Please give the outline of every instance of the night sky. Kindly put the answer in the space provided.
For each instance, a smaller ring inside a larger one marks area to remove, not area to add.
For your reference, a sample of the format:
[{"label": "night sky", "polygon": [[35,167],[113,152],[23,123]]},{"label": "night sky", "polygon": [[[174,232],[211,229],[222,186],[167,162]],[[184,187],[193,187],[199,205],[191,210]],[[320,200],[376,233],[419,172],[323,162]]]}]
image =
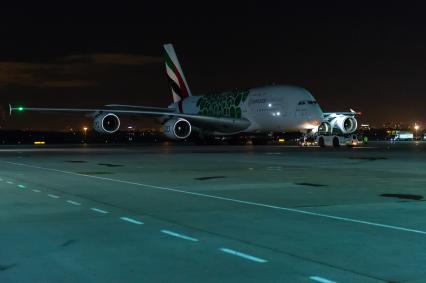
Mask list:
[{"label": "night sky", "polygon": [[[298,85],[310,91],[318,101],[324,111],[346,111],[350,108],[363,112],[362,121],[378,125],[385,121],[401,121],[407,123],[426,120],[426,28],[425,5],[420,1],[393,2],[389,1],[364,2],[330,1],[253,1],[237,3],[202,1],[198,4],[179,2],[156,4],[151,1],[133,6],[100,4],[82,5],[70,2],[56,6],[25,5],[2,8],[0,31],[0,91],[3,104],[50,107],[90,107],[113,103],[166,107],[172,100],[162,59],[162,44],[170,42],[174,44],[192,92],[198,95],[207,92],[259,86],[276,83]],[[22,113],[0,123],[3,128],[59,129],[80,128],[84,124],[90,124],[90,119],[76,115],[38,114]],[[138,128],[152,126],[152,119],[137,121]]]}]

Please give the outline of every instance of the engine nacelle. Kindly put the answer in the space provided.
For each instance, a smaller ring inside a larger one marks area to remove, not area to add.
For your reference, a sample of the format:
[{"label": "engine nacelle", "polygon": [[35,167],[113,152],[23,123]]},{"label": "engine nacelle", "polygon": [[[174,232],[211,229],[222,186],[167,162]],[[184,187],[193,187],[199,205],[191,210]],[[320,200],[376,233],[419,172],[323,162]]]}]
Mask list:
[{"label": "engine nacelle", "polygon": [[190,123],[186,119],[180,118],[169,119],[163,126],[165,136],[171,139],[183,139],[187,138],[191,134],[192,128]]},{"label": "engine nacelle", "polygon": [[331,121],[330,124],[332,128],[333,129],[339,131],[343,134],[349,134],[355,132],[357,129],[357,120],[353,117],[347,116],[341,115],[343,116],[338,116]]},{"label": "engine nacelle", "polygon": [[96,131],[100,133],[106,133],[110,134],[115,132],[119,130],[120,124],[120,120],[118,116],[112,113],[108,113],[104,114],[100,114],[95,117],[93,126]]},{"label": "engine nacelle", "polygon": [[328,122],[322,122],[318,128],[318,133],[325,134],[332,133],[332,127],[330,123]]},{"label": "engine nacelle", "polygon": [[337,115],[332,117],[331,117],[326,121],[322,122],[318,128],[318,133],[323,134],[350,134],[356,131],[357,129],[357,121],[354,117],[345,115]]}]

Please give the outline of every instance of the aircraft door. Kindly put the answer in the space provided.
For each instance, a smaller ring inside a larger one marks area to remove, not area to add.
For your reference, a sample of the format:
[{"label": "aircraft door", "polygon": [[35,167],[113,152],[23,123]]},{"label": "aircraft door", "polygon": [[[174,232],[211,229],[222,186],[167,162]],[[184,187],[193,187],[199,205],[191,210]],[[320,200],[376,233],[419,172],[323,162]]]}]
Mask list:
[{"label": "aircraft door", "polygon": [[300,121],[306,119],[307,113],[307,108],[306,101],[300,101],[296,107],[295,114],[295,118]]}]

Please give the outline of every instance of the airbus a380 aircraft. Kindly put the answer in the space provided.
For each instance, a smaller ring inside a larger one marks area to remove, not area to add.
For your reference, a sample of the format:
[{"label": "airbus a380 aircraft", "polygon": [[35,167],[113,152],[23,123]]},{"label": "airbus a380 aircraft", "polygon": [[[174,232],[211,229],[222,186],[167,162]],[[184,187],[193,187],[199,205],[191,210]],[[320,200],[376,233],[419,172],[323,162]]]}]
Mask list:
[{"label": "airbus a380 aircraft", "polygon": [[160,108],[130,105],[112,104],[99,108],[84,109],[78,108],[42,108],[10,107],[10,111],[67,112],[79,112],[93,115],[94,119],[93,127],[97,131],[103,133],[113,133],[119,130],[120,124],[119,115],[134,115],[157,117],[162,121],[165,135],[172,139],[186,139],[192,132],[196,132],[202,136],[228,136],[241,133],[256,134],[260,133],[300,131],[306,133],[319,131],[332,133],[345,134],[354,132],[357,127],[357,123],[354,112],[344,113],[323,113],[320,107],[312,95],[305,89],[293,86],[277,85],[246,89],[196,96],[192,95],[173,47],[171,44],[164,45],[166,71],[171,87],[174,102],[167,108]]}]

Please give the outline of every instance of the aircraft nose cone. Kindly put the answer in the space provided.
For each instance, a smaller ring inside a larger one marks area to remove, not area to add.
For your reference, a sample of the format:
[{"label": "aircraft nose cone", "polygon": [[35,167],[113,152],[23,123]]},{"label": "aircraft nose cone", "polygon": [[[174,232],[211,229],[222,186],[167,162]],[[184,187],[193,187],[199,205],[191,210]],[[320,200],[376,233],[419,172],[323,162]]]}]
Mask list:
[{"label": "aircraft nose cone", "polygon": [[309,115],[308,119],[308,123],[316,127],[320,125],[323,119],[323,114],[321,110],[322,109],[316,109],[312,115]]}]

